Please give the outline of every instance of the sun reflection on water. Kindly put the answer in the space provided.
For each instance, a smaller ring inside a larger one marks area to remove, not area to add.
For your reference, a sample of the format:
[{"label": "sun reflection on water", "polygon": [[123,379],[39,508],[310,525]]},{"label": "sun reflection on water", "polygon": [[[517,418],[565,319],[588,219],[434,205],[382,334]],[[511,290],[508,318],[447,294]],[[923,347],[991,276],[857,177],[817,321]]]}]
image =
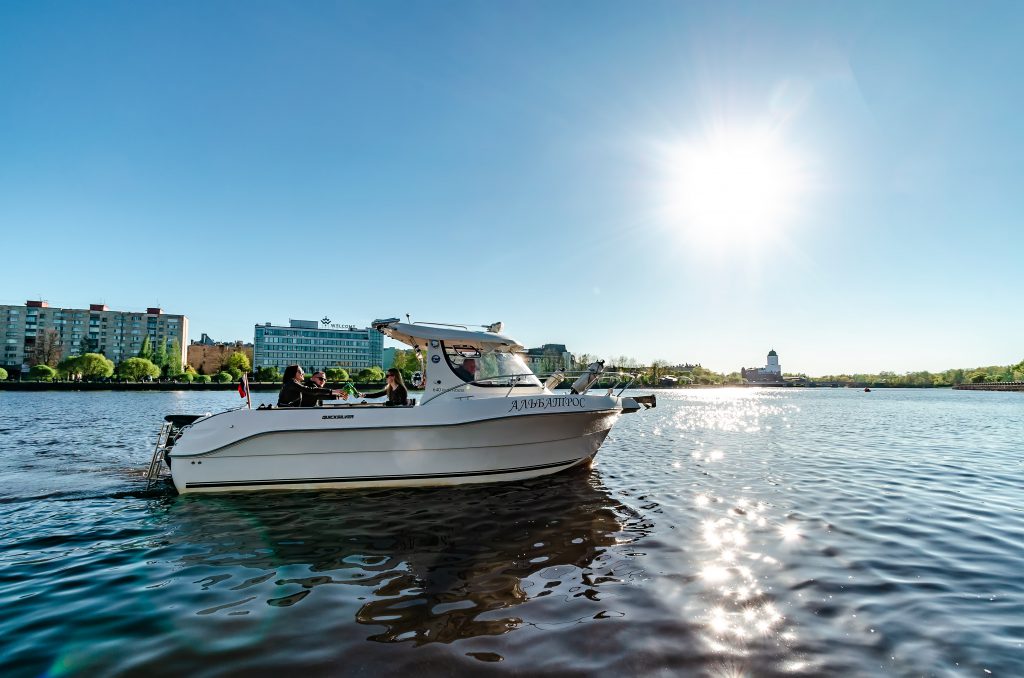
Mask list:
[{"label": "sun reflection on water", "polygon": [[687,407],[681,407],[672,418],[671,426],[681,431],[722,431],[751,433],[775,428],[769,421],[778,419],[788,426],[788,415],[800,411],[795,405],[785,403],[781,396],[774,392],[742,388],[719,388],[687,392],[684,397]]},{"label": "sun reflection on water", "polygon": [[769,505],[742,496],[730,503],[717,500],[705,492],[695,495],[694,502],[697,507],[718,514],[705,517],[700,526],[701,543],[709,552],[699,572],[701,581],[706,585],[713,600],[702,619],[707,634],[705,641],[711,650],[722,655],[745,657],[752,643],[776,639],[791,645],[796,639],[795,631],[785,628],[786,618],[778,609],[770,593],[765,590],[767,575],[765,569],[778,564],[777,560],[756,550],[755,544],[765,539],[782,539],[787,541],[798,538],[799,534],[793,524],[775,525],[768,515]]}]

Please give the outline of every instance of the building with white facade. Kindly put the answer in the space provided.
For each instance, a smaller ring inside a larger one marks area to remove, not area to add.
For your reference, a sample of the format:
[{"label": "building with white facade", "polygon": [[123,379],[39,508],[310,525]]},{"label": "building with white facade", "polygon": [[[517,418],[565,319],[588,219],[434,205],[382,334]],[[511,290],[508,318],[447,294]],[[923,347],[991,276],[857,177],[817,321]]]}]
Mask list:
[{"label": "building with white facade", "polygon": [[782,372],[777,352],[772,348],[767,355],[767,363],[765,367],[761,368],[741,368],[741,375],[746,381],[753,382],[783,382]]},{"label": "building with white facade", "polygon": [[371,328],[358,328],[352,325],[335,324],[326,318],[320,322],[307,320],[290,320],[288,326],[277,326],[268,322],[255,327],[253,363],[253,370],[274,366],[282,371],[289,365],[298,364],[307,372],[341,366],[349,371],[381,366],[383,357],[383,335]]},{"label": "building with white facade", "polygon": [[535,374],[547,374],[559,369],[570,371],[574,369],[575,356],[568,351],[565,345],[559,344],[545,344],[540,347],[528,349],[522,357]]},{"label": "building with white facade", "polygon": [[24,306],[0,305],[0,321],[5,329],[0,364],[9,371],[26,372],[30,365],[40,361],[38,356],[45,350],[51,356],[56,354],[61,359],[86,353],[99,353],[116,363],[137,355],[146,336],[150,338],[151,346],[156,348],[162,341],[169,351],[176,341],[184,365],[186,360],[188,320],[184,315],[164,313],[161,308],[151,307],[144,311],[112,311],[104,304],[91,304],[88,309],[53,307],[46,301],[27,301]]}]

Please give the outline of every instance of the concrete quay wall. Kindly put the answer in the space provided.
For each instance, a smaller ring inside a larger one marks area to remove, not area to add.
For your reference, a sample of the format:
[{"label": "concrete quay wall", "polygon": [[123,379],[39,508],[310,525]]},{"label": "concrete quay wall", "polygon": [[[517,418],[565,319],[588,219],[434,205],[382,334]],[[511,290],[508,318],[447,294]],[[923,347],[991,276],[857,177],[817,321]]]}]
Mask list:
[{"label": "concrete quay wall", "polygon": [[996,391],[1011,391],[1024,392],[1024,382],[996,382],[994,383],[962,384],[952,387],[957,390],[973,390]]}]

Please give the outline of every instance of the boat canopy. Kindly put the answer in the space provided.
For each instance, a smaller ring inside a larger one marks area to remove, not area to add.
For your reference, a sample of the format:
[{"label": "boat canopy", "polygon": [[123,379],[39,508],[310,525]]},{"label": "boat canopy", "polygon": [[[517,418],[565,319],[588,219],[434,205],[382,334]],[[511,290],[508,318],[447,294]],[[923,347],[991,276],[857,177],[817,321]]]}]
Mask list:
[{"label": "boat canopy", "polygon": [[[470,330],[463,326],[450,326],[435,324],[424,324],[404,323],[395,318],[386,320],[374,320],[372,327],[390,338],[415,348],[426,348],[430,341],[434,340],[443,342],[475,347],[483,351],[522,352],[526,348],[513,339],[496,332]],[[497,322],[492,328],[501,325]]]}]

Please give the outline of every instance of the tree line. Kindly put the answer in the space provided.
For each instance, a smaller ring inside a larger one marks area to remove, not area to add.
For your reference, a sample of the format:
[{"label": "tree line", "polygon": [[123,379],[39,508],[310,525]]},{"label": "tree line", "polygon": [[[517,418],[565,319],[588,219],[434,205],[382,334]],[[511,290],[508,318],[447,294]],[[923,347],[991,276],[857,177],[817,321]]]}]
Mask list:
[{"label": "tree line", "polygon": [[[248,357],[244,353],[236,352],[228,356],[218,373],[212,376],[198,374],[192,366],[182,363],[181,346],[177,339],[154,343],[146,334],[136,355],[125,359],[116,364],[100,352],[88,352],[61,358],[62,348],[56,332],[48,329],[41,335],[29,357],[30,367],[27,378],[38,381],[68,380],[73,381],[90,381],[112,379],[135,381],[166,379],[190,383],[228,382],[239,378],[251,369]],[[0,368],[0,380],[5,380],[9,376],[6,370]]]},{"label": "tree line", "polygon": [[[1012,365],[949,369],[941,372],[918,371],[901,373],[883,371],[876,374],[850,373],[811,376],[801,373],[784,373],[784,378],[806,382],[820,382],[900,387],[949,387],[965,383],[1024,382],[1024,360]],[[643,365],[635,359],[627,356],[619,356],[606,359],[606,370],[634,373],[638,375],[635,384],[653,386],[659,385],[665,377],[671,377],[681,384],[714,385],[745,384],[740,372],[722,373],[698,366],[685,370],[672,369],[666,360],[655,360],[649,365]],[[582,353],[577,359],[577,369],[583,369],[597,357]]]},{"label": "tree line", "polygon": [[1018,382],[1024,381],[1024,359],[1015,365],[951,369],[940,372],[918,371],[899,374],[887,370],[876,374],[849,374],[827,375],[812,378],[811,381],[821,381],[845,383],[853,383],[886,386],[925,387],[945,387],[968,383],[985,383]]},{"label": "tree line", "polygon": [[[180,344],[175,340],[153,344],[147,335],[138,353],[116,365],[102,354],[92,352],[60,359],[60,342],[51,341],[53,337],[45,338],[32,353],[33,363],[28,375],[31,380],[50,381],[57,379],[86,380],[117,378],[133,381],[165,378],[186,383],[225,383],[237,380],[253,369],[245,352],[233,352],[227,356],[217,373],[211,376],[198,374],[191,365],[182,365]],[[805,374],[785,373],[786,378],[800,381],[904,387],[946,387],[966,383],[1024,382],[1024,359],[1015,365],[951,369],[940,372],[919,371],[901,373],[883,371],[876,374],[856,373],[832,374],[810,377]],[[745,381],[739,372],[716,372],[698,365],[684,370],[673,369],[666,360],[655,360],[646,366],[630,356],[621,355],[605,359],[606,371],[619,371],[636,374],[635,385],[658,386],[667,376],[682,384],[711,385],[742,385]],[[325,369],[328,380],[334,382],[378,383],[384,381],[384,370],[380,367],[365,368],[354,373],[337,366]],[[398,368],[406,382],[423,367],[414,350],[396,350],[391,367]],[[252,372],[253,381],[280,382],[283,377],[277,367],[263,367]],[[598,358],[588,353],[577,356],[575,368],[581,371]],[[0,367],[0,381],[8,378],[8,372]],[[544,377],[545,371],[542,365],[538,370]]]}]

